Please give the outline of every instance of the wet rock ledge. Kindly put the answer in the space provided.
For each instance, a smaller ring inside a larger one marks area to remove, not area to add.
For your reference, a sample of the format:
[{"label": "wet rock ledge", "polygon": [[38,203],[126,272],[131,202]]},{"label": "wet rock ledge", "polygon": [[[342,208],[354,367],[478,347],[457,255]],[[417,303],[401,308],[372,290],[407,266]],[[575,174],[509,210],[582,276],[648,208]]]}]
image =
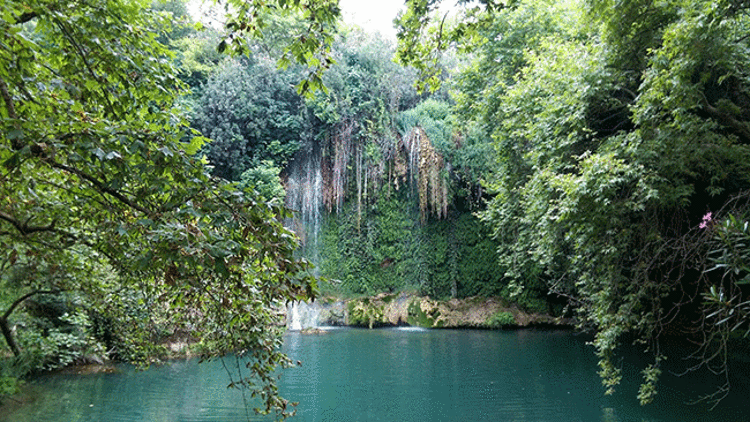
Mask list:
[{"label": "wet rock ledge", "polygon": [[508,305],[498,298],[475,297],[442,301],[406,293],[398,294],[382,294],[372,297],[343,300],[328,298],[317,299],[314,303],[305,305],[317,311],[317,324],[323,326],[352,326],[372,328],[392,326],[416,326],[426,328],[485,328],[489,329],[540,326],[572,326],[570,319],[535,313],[526,312],[515,305]]}]

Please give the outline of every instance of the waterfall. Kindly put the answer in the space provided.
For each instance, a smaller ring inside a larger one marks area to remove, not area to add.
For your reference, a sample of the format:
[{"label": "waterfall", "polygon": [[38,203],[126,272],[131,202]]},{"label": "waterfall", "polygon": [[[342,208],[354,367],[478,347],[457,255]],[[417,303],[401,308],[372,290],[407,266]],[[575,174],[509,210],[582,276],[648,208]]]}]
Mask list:
[{"label": "waterfall", "polygon": [[309,145],[297,153],[288,168],[288,175],[286,183],[286,207],[294,211],[296,216],[285,224],[300,237],[302,245],[302,254],[315,264],[319,261],[319,234],[321,226],[321,216],[323,201],[323,185],[322,156],[320,148],[315,145]]},{"label": "waterfall", "polygon": [[298,331],[318,327],[318,322],[320,314],[320,309],[318,306],[301,301],[297,301],[287,305],[287,321],[286,325],[289,330]]}]

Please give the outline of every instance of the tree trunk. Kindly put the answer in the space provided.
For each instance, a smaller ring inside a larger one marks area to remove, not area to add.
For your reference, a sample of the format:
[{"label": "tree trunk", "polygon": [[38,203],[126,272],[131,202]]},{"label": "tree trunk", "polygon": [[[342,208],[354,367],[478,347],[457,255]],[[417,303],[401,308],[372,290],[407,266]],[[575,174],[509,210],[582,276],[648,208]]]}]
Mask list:
[{"label": "tree trunk", "polygon": [[10,328],[7,319],[3,318],[0,318],[0,328],[7,344],[15,356],[19,356],[20,350],[16,342],[11,329]]},{"label": "tree trunk", "polygon": [[59,291],[45,291],[35,290],[24,295],[14,301],[0,318],[0,328],[8,346],[16,357],[20,354],[20,349],[14,338],[13,333],[9,326],[8,319],[15,309],[29,297],[39,294],[52,294],[59,293]]},{"label": "tree trunk", "polygon": [[449,252],[449,272],[451,280],[451,298],[457,298],[458,258],[458,253],[457,249],[458,247],[455,236],[455,230],[456,226],[455,222],[449,225]]}]

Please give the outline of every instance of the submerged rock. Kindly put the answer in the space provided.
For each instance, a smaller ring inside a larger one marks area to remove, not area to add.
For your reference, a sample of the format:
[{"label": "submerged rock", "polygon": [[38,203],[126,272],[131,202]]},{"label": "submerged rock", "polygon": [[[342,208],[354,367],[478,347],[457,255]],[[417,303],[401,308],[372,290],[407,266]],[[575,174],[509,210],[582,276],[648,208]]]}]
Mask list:
[{"label": "submerged rock", "polygon": [[60,370],[59,373],[65,374],[88,375],[104,373],[114,373],[118,372],[117,367],[112,363],[104,363],[100,364],[94,363],[78,365],[69,366]]},{"label": "submerged rock", "polygon": [[300,333],[305,334],[328,334],[329,332],[330,331],[318,328],[308,328],[300,331]]}]

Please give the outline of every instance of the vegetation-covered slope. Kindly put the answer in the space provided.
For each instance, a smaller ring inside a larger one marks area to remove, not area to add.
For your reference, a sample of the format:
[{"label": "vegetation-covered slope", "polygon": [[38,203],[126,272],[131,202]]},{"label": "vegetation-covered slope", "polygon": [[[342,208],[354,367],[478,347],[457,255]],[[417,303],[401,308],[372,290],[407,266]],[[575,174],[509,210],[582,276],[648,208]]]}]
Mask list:
[{"label": "vegetation-covered slope", "polygon": [[500,245],[500,261],[521,289],[531,273],[543,279],[551,290],[568,298],[577,311],[583,326],[594,330],[605,383],[612,388],[621,376],[613,357],[625,334],[632,335],[654,354],[654,362],[644,373],[641,401],[650,400],[663,358],[658,341],[669,332],[701,343],[699,364],[717,365],[726,378],[727,339],[733,332],[742,333],[748,328],[746,296],[747,216],[748,162],[748,10],[745,1],[588,1],[576,2],[533,1],[487,2],[453,25],[444,25],[440,33],[422,29],[435,2],[414,1],[401,19],[400,61],[418,66],[426,77],[434,74],[431,58],[435,49],[471,50],[477,60],[460,75],[457,101],[461,124],[479,130],[494,141],[496,162],[486,184],[494,195],[482,217],[491,226]]}]

